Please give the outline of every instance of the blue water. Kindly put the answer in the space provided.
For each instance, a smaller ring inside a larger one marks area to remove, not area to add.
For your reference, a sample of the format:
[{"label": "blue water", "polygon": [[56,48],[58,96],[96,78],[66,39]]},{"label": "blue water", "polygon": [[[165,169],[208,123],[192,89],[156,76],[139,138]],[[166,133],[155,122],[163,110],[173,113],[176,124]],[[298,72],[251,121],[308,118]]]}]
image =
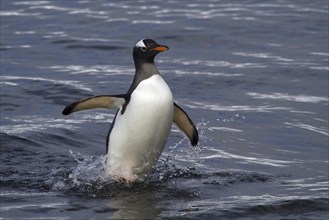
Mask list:
[{"label": "blue water", "polygon": [[[0,219],[120,219],[124,218],[147,219],[207,218],[212,219],[328,219],[329,213],[328,89],[329,53],[328,43],[329,9],[327,0],[308,1],[304,0],[192,1],[115,1],[97,0],[63,1],[1,0],[1,33],[0,43],[1,61],[1,141],[0,182],[1,196]],[[166,148],[156,166],[145,182],[130,186],[104,178],[105,137],[116,111],[104,110],[92,110],[65,116],[61,115],[63,108],[71,102],[94,95],[125,93],[133,78],[132,46],[141,38],[151,38],[162,44],[170,46],[170,50],[158,55],[156,61],[158,68],[174,94],[175,100],[190,116],[197,125],[200,135],[200,143],[195,149],[175,126],[172,130]]]}]

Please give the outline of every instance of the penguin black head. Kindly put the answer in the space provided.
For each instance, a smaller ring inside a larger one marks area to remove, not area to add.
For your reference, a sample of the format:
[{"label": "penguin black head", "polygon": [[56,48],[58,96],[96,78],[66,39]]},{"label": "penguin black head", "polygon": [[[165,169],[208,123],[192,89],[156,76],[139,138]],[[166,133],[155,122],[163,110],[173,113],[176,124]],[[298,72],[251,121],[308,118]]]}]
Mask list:
[{"label": "penguin black head", "polygon": [[150,63],[150,62],[154,62],[154,57],[160,52],[162,52],[168,50],[169,48],[168,46],[157,44],[154,40],[150,39],[140,39],[135,45],[133,51],[133,56],[135,63],[145,62]]}]

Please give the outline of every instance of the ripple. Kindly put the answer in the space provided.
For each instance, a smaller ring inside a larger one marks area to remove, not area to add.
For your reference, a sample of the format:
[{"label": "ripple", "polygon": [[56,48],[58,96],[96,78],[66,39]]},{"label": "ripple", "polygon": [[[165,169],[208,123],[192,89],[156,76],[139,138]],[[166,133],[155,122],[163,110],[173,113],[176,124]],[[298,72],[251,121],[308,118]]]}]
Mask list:
[{"label": "ripple", "polygon": [[16,86],[20,85],[17,83],[15,83],[7,81],[0,81],[0,84],[3,85]]},{"label": "ripple", "polygon": [[284,122],[285,125],[288,125],[288,127],[296,127],[304,129],[318,133],[322,134],[326,136],[329,136],[328,129],[328,127],[325,127],[321,128],[306,124],[298,122],[299,123],[296,123]]},{"label": "ripple", "polygon": [[3,119],[11,122],[11,125],[1,125],[0,128],[1,132],[8,134],[20,134],[32,131],[37,132],[49,129],[50,128],[74,129],[78,129],[77,125],[82,124],[87,122],[100,123],[110,121],[114,118],[114,114],[108,113],[99,113],[95,114],[81,113],[79,115],[68,118],[43,118],[38,115],[25,116],[15,117],[4,117]]},{"label": "ripple", "polygon": [[286,93],[280,93],[264,94],[253,92],[248,92],[247,95],[251,96],[256,99],[266,99],[281,100],[298,102],[315,103],[324,102],[328,102],[329,100],[327,97],[312,96],[302,95],[290,95]]},{"label": "ripple", "polygon": [[40,68],[47,69],[52,69],[59,72],[68,72],[71,74],[82,74],[97,75],[101,73],[101,76],[118,75],[132,75],[136,71],[132,68],[112,65],[95,65],[91,66],[75,65],[69,65],[65,66],[61,65],[54,65],[56,66],[42,67]]},{"label": "ripple", "polygon": [[27,1],[13,2],[14,5],[30,5],[28,6],[32,5],[36,5],[47,4],[51,3],[48,1],[38,1],[32,0],[34,1]]},{"label": "ripple", "polygon": [[240,160],[240,163],[257,164],[276,167],[286,167],[290,165],[290,164],[294,164],[298,162],[294,161],[278,160],[274,159],[264,158],[264,154],[262,157],[256,157],[246,156],[235,154],[229,153],[223,150],[215,149],[211,149],[212,153],[209,155],[202,156],[201,154],[199,157],[201,159],[212,159],[216,158],[229,159],[236,159]]},{"label": "ripple", "polygon": [[0,210],[3,211],[7,211],[17,209],[23,209],[36,208],[40,209],[38,208],[57,208],[68,204],[66,203],[48,203],[46,204],[29,204],[19,205],[5,206],[1,206]]},{"label": "ripple", "polygon": [[227,61],[207,60],[192,60],[180,59],[176,59],[172,61],[174,63],[186,65],[196,65],[212,67],[226,67],[234,69],[245,68],[266,68],[267,66],[263,64],[257,63],[232,63]]},{"label": "ripple", "polygon": [[34,16],[38,17],[36,16],[41,16],[41,14],[39,13],[28,13],[21,11],[23,10],[20,10],[16,11],[0,11],[0,16]]},{"label": "ripple", "polygon": [[92,89],[87,87],[83,84],[78,82],[79,81],[67,80],[58,80],[46,78],[38,77],[30,77],[12,76],[0,76],[0,80],[5,80],[16,81],[21,80],[38,81],[51,82],[51,83],[64,85],[68,86],[72,86],[76,88],[90,92],[92,91]]},{"label": "ripple", "polygon": [[134,24],[141,24],[145,23],[148,24],[146,23],[153,24],[171,24],[176,22],[174,21],[170,21],[154,20],[135,20],[131,22]]},{"label": "ripple", "polygon": [[185,105],[193,109],[204,109],[218,111],[228,111],[233,112],[231,111],[238,112],[236,111],[251,112],[270,112],[284,110],[290,111],[294,109],[293,108],[287,107],[277,107],[269,105],[255,106],[239,105],[227,106],[216,104],[212,104],[200,102],[192,102],[194,103],[186,104]]},{"label": "ripple", "polygon": [[109,51],[116,50],[125,49],[125,47],[117,46],[100,45],[87,45],[76,44],[72,45],[69,45],[65,47],[68,49],[85,49],[98,50],[102,50]]},{"label": "ripple", "polygon": [[231,132],[243,132],[243,130],[230,128],[224,127],[209,127],[208,130],[212,131],[217,130]]},{"label": "ripple", "polygon": [[107,19],[107,22],[119,22],[117,21],[123,22],[130,21],[128,20],[130,19],[126,18],[121,17],[123,18],[118,17],[120,18],[113,18]]},{"label": "ripple", "polygon": [[309,54],[313,55],[322,56],[329,56],[329,53],[321,52],[312,52]]},{"label": "ripple", "polygon": [[244,218],[245,216],[254,217],[260,217],[260,219],[282,219],[283,214],[287,219],[294,219],[298,216],[305,216],[305,219],[325,219],[326,213],[328,209],[328,198],[314,198],[306,196],[289,196],[285,197],[281,196],[261,195],[263,196],[243,196],[238,198],[237,196],[231,197],[232,200],[237,199],[242,203],[246,204],[244,208],[242,206],[238,209],[233,208],[225,215],[232,215],[236,218]]},{"label": "ripple", "polygon": [[319,70],[326,71],[327,74],[329,70],[329,67],[327,66],[312,66],[308,68],[315,70]]},{"label": "ripple", "polygon": [[318,179],[310,178],[305,178],[301,179],[294,179],[285,181],[285,185],[286,183],[289,187],[289,190],[302,189],[304,189],[312,191],[317,191],[328,192],[328,188],[329,184],[328,180],[320,181]]},{"label": "ripple", "polygon": [[64,7],[62,7],[51,5],[34,5],[36,6],[31,6],[30,9],[43,9],[47,10],[62,11],[71,11],[72,9]]},{"label": "ripple", "polygon": [[15,48],[30,48],[33,46],[31,45],[2,45],[0,48],[1,50],[5,50]]},{"label": "ripple", "polygon": [[272,59],[276,61],[292,62],[294,61],[293,59],[285,58],[278,56],[272,55],[269,53],[255,53],[239,52],[235,52],[233,53],[234,55],[245,56],[258,58],[271,59]]},{"label": "ripple", "polygon": [[188,71],[178,70],[174,70],[173,72],[178,75],[198,75],[215,76],[232,77],[237,77],[242,76],[245,74],[237,73],[226,73],[216,72],[200,71]]},{"label": "ripple", "polygon": [[[26,120],[29,123],[20,122],[20,124],[16,125],[1,125],[0,128],[1,132],[12,135],[13,134],[21,134],[29,132],[37,132],[44,131],[50,128],[59,128],[70,129],[77,128],[72,125],[71,126],[61,122],[66,122],[65,120],[55,119],[52,120],[39,120],[39,123],[34,121]],[[76,120],[72,121],[69,122],[71,123],[80,123]],[[21,121],[16,119],[12,121]]]},{"label": "ripple", "polygon": [[21,35],[34,34],[36,34],[36,32],[34,31],[15,31],[14,34]]}]

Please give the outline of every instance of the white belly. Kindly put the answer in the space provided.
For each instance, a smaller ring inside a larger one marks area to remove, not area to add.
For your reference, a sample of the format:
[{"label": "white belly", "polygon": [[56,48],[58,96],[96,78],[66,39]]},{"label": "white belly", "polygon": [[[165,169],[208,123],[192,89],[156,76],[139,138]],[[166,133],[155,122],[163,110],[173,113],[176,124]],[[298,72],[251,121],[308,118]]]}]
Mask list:
[{"label": "white belly", "polygon": [[162,152],[166,143],[168,135],[170,131],[173,119],[173,114],[174,110],[172,93],[167,85],[160,75],[155,75],[142,81],[133,92],[129,103],[123,115],[120,108],[109,138],[107,161],[107,171],[110,176],[117,178],[123,178],[127,180],[134,180],[138,178],[143,178],[143,175],[155,164]]}]

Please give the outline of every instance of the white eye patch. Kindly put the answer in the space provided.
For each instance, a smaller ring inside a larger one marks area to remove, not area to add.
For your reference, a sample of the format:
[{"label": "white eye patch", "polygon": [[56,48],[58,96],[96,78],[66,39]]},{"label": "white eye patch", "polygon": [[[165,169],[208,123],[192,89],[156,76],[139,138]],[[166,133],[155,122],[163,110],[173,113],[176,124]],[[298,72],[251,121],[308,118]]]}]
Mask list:
[{"label": "white eye patch", "polygon": [[144,43],[143,39],[142,39],[136,43],[135,46],[136,47],[143,48],[141,47],[146,47],[146,45]]}]

